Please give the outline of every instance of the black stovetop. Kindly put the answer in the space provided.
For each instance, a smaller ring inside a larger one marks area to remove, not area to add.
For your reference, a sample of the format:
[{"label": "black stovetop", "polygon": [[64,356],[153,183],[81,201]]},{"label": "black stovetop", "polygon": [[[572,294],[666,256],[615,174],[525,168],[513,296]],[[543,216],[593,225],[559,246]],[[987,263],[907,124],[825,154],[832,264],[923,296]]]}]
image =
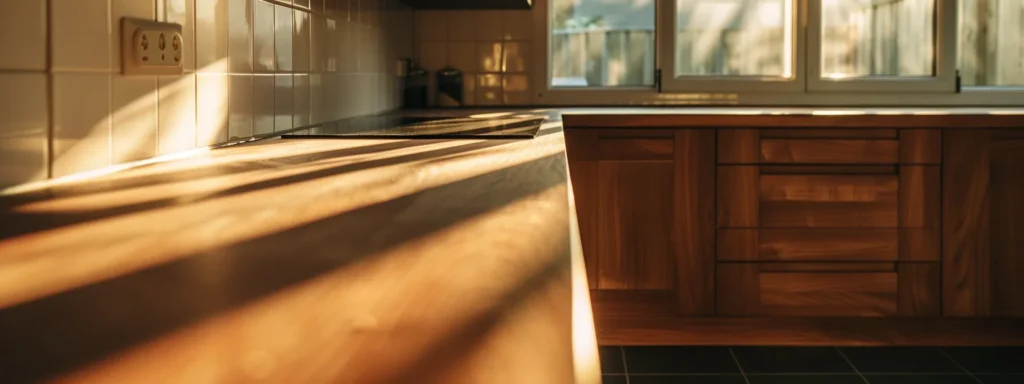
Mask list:
[{"label": "black stovetop", "polygon": [[282,138],[421,138],[426,139],[449,138],[484,138],[507,139],[523,139],[535,137],[545,119],[541,117],[524,117],[520,116],[479,118],[457,117],[412,117],[390,116],[374,116],[342,120],[335,123],[335,132],[325,133],[294,133],[282,135]]}]

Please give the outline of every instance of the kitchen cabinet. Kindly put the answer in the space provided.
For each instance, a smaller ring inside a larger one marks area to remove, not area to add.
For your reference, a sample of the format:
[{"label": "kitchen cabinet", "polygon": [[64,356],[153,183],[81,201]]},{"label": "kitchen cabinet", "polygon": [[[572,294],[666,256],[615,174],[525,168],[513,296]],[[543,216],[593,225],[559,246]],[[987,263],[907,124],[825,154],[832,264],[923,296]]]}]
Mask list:
[{"label": "kitchen cabinet", "polygon": [[[715,121],[708,116],[640,117],[617,120],[590,117],[591,126],[566,124],[567,151],[601,341],[616,344],[651,343],[672,344],[736,342],[735,334],[750,335],[748,343],[806,343],[813,334],[821,344],[947,344],[998,343],[1024,323],[994,318],[1024,318],[1024,182],[1024,131],[1004,127],[1019,123],[983,117],[975,121],[959,116],[946,121],[924,116],[787,117],[779,121],[774,116],[723,118],[722,126],[696,124]],[[871,325],[862,335],[843,330]]]},{"label": "kitchen cabinet", "polygon": [[942,238],[943,256],[943,300],[944,314],[948,316],[981,317],[992,316],[1024,316],[1024,203],[1024,130],[976,130],[950,129],[945,132],[943,170]]},{"label": "kitchen cabinet", "polygon": [[591,289],[606,291],[661,291],[668,299],[665,310],[688,315],[712,315],[714,310],[714,282],[705,277],[714,273],[713,233],[714,163],[714,132],[706,130],[606,130],[596,129],[567,134],[567,149],[584,251],[587,262]]}]

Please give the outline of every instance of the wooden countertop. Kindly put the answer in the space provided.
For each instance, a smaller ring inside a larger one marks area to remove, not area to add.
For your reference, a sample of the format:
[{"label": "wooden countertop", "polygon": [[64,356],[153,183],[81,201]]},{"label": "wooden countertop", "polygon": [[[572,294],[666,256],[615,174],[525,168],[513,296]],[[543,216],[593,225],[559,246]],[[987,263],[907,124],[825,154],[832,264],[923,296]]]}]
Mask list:
[{"label": "wooden countertop", "polygon": [[556,118],[534,140],[270,140],[209,151],[183,158],[0,198],[0,381],[16,383],[44,381],[110,383],[170,381],[196,383],[362,383],[366,382],[469,383],[600,383],[596,344],[580,244],[568,180],[561,125]]}]

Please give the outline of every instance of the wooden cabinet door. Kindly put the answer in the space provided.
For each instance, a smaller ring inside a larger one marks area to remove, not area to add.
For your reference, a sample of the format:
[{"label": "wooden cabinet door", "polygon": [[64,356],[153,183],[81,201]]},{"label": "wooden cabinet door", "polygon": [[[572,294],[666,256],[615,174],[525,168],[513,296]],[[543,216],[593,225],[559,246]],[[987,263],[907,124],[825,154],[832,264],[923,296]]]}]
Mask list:
[{"label": "wooden cabinet door", "polygon": [[942,219],[943,312],[947,316],[1024,316],[1024,225],[1024,134],[1019,131],[965,129],[946,131],[944,141]]},{"label": "wooden cabinet door", "polygon": [[573,129],[566,132],[570,169],[591,289],[611,291],[656,291],[673,292],[674,301],[665,303],[677,313],[688,315],[711,315],[714,310],[714,132],[697,130]]}]

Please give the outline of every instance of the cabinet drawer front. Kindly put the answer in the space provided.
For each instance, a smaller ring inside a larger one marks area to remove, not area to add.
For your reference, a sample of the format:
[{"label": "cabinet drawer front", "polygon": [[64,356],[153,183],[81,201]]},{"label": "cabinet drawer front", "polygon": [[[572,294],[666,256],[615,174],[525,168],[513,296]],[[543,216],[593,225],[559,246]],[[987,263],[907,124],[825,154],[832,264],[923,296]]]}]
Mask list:
[{"label": "cabinet drawer front", "polygon": [[893,228],[898,226],[898,193],[899,177],[892,175],[761,175],[759,183],[760,187],[759,212],[761,228],[834,227],[878,227]]},{"label": "cabinet drawer front", "polygon": [[867,262],[882,261],[897,261],[899,257],[899,231],[895,229],[845,229],[723,229],[718,231],[718,259],[726,261],[773,261],[800,262],[863,261]]},{"label": "cabinet drawer front", "polygon": [[[896,271],[879,271],[849,272],[838,270],[824,272],[818,271],[786,271],[782,268],[762,268],[763,266],[776,264],[744,263],[719,263],[716,284],[718,288],[718,311],[720,315],[745,316],[894,316],[899,313],[899,294],[898,275]],[[864,263],[853,263],[850,268],[864,270]]]},{"label": "cabinet drawer front", "polygon": [[857,140],[819,139],[762,139],[760,145],[760,158],[763,163],[788,164],[895,164],[899,162],[899,144],[897,140]]},{"label": "cabinet drawer front", "polygon": [[761,313],[772,316],[892,316],[898,313],[898,296],[897,273],[760,273],[760,299]]}]

